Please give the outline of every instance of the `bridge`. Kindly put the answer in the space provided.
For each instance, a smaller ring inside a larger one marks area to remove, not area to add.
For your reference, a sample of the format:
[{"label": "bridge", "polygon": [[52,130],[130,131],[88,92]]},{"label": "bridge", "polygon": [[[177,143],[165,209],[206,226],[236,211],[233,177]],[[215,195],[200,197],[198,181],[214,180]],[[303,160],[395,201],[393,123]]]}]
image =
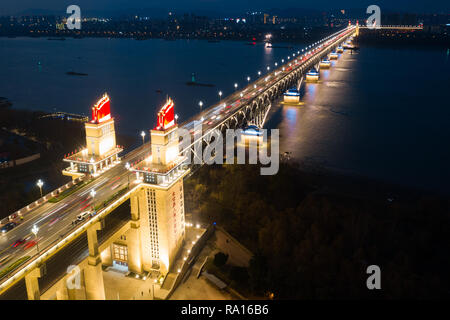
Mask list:
[{"label": "bridge", "polygon": [[[101,278],[101,265],[97,235],[97,231],[103,229],[107,216],[127,200],[131,200],[131,221],[117,226],[117,230],[121,230],[125,227],[132,229],[132,243],[137,242],[140,225],[147,223],[139,214],[139,202],[149,198],[152,190],[171,191],[177,182],[189,174],[191,167],[177,164],[176,171],[166,167],[169,177],[160,183],[158,179],[151,183],[145,179],[155,178],[141,169],[140,164],[151,156],[154,146],[147,142],[119,159],[117,154],[102,164],[94,179],[81,181],[74,191],[58,202],[43,201],[27,212],[20,224],[0,236],[0,298],[24,278],[28,299],[40,299],[39,278],[45,277],[45,264],[58,253],[66,249],[83,234],[87,234],[89,264],[85,272],[86,287],[89,299],[104,299],[100,288],[103,284]],[[201,143],[204,147],[210,139],[205,139],[215,130],[224,131],[231,128],[242,128],[251,123],[263,128],[272,103],[289,88],[301,81],[307,72],[314,67],[318,69],[321,59],[337,49],[340,45],[358,32],[358,25],[348,27],[289,55],[278,64],[267,67],[267,72],[256,80],[181,124],[180,127],[190,131],[194,137],[193,142],[189,145],[179,149],[177,157],[182,157],[191,152],[195,156],[194,145]],[[146,268],[137,249],[130,248],[129,253],[130,267],[137,275]],[[91,218],[74,225],[73,222],[82,211],[92,211],[96,214]],[[160,128],[151,131],[153,137],[174,135],[173,130],[164,128],[159,132]],[[194,136],[194,129],[196,122],[202,123],[202,137]],[[72,166],[64,171],[68,174],[73,173],[73,178],[78,179],[85,174],[76,173]],[[35,243],[29,248],[21,248],[23,242],[31,239]],[[165,272],[169,271],[171,263],[164,261],[163,265]],[[173,253],[166,256],[167,261],[173,261]],[[170,104],[164,107],[170,109]],[[89,279],[91,283],[88,288]]]},{"label": "bridge", "polygon": [[407,31],[416,30],[423,30],[423,25],[383,25],[377,26],[375,25],[371,27],[366,26],[368,25],[362,25],[364,26],[359,26],[360,29],[365,29],[384,30],[403,30]]}]

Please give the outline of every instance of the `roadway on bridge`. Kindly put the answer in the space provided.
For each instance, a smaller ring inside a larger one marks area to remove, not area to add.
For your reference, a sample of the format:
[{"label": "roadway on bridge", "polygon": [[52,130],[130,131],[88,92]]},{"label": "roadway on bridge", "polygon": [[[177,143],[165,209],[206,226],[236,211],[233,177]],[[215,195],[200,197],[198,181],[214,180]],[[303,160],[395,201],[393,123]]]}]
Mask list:
[{"label": "roadway on bridge", "polygon": [[[123,156],[121,163],[103,173],[91,183],[56,203],[45,203],[26,214],[26,219],[19,225],[7,233],[0,236],[0,260],[7,258],[0,266],[0,270],[21,258],[27,256],[33,256],[37,254],[38,246],[40,253],[50,247],[76,227],[71,224],[80,213],[91,210],[94,204],[97,205],[108,199],[118,191],[127,186],[129,178],[132,184],[135,180],[135,176],[124,168],[126,162],[132,163],[150,154],[150,144],[148,143]],[[192,131],[194,127],[194,121],[203,121],[203,133],[215,128],[227,118],[259,94],[287,75],[291,71],[332,47],[344,36],[352,32],[353,28],[349,28],[344,30],[335,37],[328,40],[308,53],[304,54],[301,59],[291,55],[289,60],[285,59],[285,63],[270,71],[246,87],[223,99],[216,104],[201,112],[180,126]],[[31,230],[35,224],[39,230],[36,239]],[[0,279],[2,283],[11,277],[14,271]],[[94,200],[89,193],[93,188],[96,192]],[[32,242],[37,240],[37,246]],[[16,273],[20,268],[15,270]]]}]

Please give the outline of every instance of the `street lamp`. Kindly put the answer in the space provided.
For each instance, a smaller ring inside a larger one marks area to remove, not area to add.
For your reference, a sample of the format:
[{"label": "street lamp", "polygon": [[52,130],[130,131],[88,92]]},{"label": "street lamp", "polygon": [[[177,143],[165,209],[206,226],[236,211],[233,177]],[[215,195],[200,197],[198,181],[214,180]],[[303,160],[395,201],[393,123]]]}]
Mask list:
[{"label": "street lamp", "polygon": [[40,193],[42,199],[43,194],[42,193],[42,187],[44,183],[43,182],[40,178],[37,182],[37,185],[40,189]]},{"label": "street lamp", "polygon": [[251,78],[249,76],[248,75],[247,80],[249,83]]},{"label": "street lamp", "polygon": [[202,109],[203,103],[201,100],[199,103],[200,109]]},{"label": "street lamp", "polygon": [[95,198],[96,192],[93,188],[90,192],[90,195],[92,198],[93,199],[92,202],[93,211],[95,211]]},{"label": "street lamp", "polygon": [[235,89],[237,89],[238,85],[236,82],[234,85]]},{"label": "street lamp", "polygon": [[270,66],[268,66],[267,69],[268,72],[270,70]]},{"label": "street lamp", "polygon": [[131,167],[128,161],[125,165],[126,170],[127,168],[128,174],[127,172],[128,180],[128,190],[130,186],[129,174],[129,171]]},{"label": "street lamp", "polygon": [[142,130],[141,135],[143,141],[143,145],[145,142],[145,137],[146,133],[143,131]]},{"label": "street lamp", "polygon": [[221,100],[221,97],[223,93],[221,92],[223,91],[220,91],[218,92],[219,96],[219,100]]},{"label": "street lamp", "polygon": [[258,71],[258,75],[260,76],[261,75],[261,71]]},{"label": "street lamp", "polygon": [[[37,237],[37,236],[39,229],[37,226],[38,225],[33,225],[33,227],[31,231],[35,236],[36,239]],[[37,252],[39,255],[39,250],[37,238],[36,240]]]}]

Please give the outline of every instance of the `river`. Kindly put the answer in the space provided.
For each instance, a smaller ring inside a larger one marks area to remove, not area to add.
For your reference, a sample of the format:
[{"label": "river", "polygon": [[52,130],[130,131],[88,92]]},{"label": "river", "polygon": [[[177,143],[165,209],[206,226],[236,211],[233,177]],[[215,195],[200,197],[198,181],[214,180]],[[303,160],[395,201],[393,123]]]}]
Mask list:
[{"label": "river", "polygon": [[[290,151],[296,160],[318,163],[328,168],[410,186],[450,192],[449,148],[450,128],[450,66],[448,49],[393,48],[370,46],[362,46],[359,52],[352,55],[344,54],[329,71],[321,71],[321,83],[304,85],[302,91],[303,107],[291,107],[274,104],[274,114],[267,126],[280,129],[281,142],[280,152]],[[0,38],[0,95],[9,98],[15,107],[49,111],[56,110],[88,115],[92,103],[106,91],[110,95],[112,112],[120,132],[138,136],[139,132],[155,126],[157,111],[168,94],[175,100],[176,112],[182,121],[199,111],[198,101],[203,101],[204,106],[217,102],[219,89],[226,95],[232,92],[234,84],[245,85],[247,76],[255,78],[258,70],[264,71],[268,65],[272,66],[293,51],[283,48],[265,48],[264,44],[248,45],[241,42],[225,41],[215,43],[199,40],[166,41],[158,39],[139,41],[131,39],[68,39],[64,41],[49,41],[44,38]],[[216,85],[214,87],[186,86],[194,72],[197,82]],[[87,74],[87,76],[66,76],[68,70]],[[295,51],[304,46],[296,44]]]}]

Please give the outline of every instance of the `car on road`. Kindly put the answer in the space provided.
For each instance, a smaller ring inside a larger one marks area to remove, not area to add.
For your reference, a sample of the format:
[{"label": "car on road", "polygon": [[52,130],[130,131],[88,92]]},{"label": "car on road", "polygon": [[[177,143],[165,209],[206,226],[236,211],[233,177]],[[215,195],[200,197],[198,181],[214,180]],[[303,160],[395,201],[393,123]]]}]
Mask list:
[{"label": "car on road", "polygon": [[25,249],[29,249],[33,247],[37,244],[40,239],[36,240],[32,240],[28,242],[24,245],[24,249],[27,250]]},{"label": "car on road", "polygon": [[18,247],[23,244],[26,240],[22,238],[21,238],[17,240],[12,244],[12,247],[16,248],[17,247]]},{"label": "car on road", "polygon": [[75,225],[85,220],[85,219],[89,219],[91,217],[91,213],[90,211],[86,211],[84,212],[77,216],[77,217],[73,222],[72,220],[72,225]]},{"label": "car on road", "polygon": [[0,229],[2,234],[3,234],[9,231],[15,227],[16,225],[17,227],[17,223],[13,222],[10,222],[6,224]]}]

